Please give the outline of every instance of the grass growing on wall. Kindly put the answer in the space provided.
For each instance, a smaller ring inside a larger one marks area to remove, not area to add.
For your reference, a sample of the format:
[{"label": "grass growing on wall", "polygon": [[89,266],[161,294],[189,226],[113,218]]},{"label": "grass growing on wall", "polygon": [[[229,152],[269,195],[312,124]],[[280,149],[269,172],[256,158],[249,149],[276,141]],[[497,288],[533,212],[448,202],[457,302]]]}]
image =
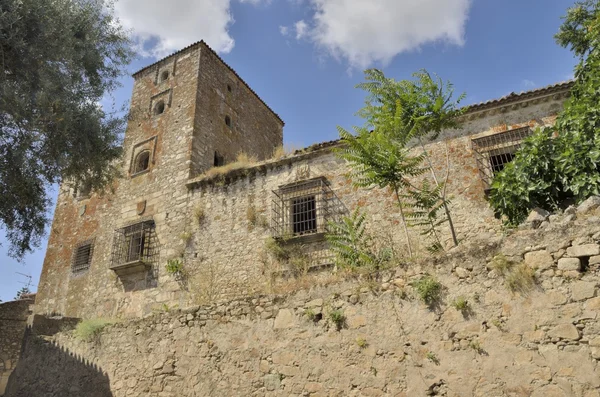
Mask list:
[{"label": "grass growing on wall", "polygon": [[74,333],[75,337],[84,341],[91,341],[100,334],[105,327],[109,325],[114,324],[114,320],[103,318],[95,318],[91,319],[85,319],[78,323],[75,329]]},{"label": "grass growing on wall", "polygon": [[249,155],[245,153],[241,152],[237,154],[236,161],[227,164],[223,166],[215,167],[208,169],[202,176],[207,178],[211,178],[224,175],[234,170],[246,168],[249,168],[257,164],[258,160],[255,156]]}]

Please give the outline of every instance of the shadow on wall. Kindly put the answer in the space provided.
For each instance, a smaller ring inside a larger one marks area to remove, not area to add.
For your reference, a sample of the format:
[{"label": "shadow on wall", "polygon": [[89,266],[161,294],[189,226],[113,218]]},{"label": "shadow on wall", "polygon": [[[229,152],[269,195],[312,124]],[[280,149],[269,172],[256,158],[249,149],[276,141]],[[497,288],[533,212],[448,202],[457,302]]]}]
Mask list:
[{"label": "shadow on wall", "polygon": [[43,334],[35,332],[36,326],[27,328],[23,342],[21,357],[16,367],[9,378],[4,397],[29,397],[33,396],[40,397],[50,396],[73,397],[112,397],[108,375],[97,365],[88,361],[60,346],[45,339]]}]

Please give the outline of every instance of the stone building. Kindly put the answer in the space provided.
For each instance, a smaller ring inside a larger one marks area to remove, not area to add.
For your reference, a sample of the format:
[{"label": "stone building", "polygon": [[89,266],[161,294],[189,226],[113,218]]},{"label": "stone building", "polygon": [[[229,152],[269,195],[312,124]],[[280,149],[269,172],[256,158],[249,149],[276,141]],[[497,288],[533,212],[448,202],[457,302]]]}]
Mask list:
[{"label": "stone building", "polygon": [[[370,231],[383,243],[403,254],[405,246],[393,195],[385,190],[357,190],[350,185],[347,165],[331,152],[338,142],[321,143],[280,158],[273,157],[276,148],[282,144],[283,122],[226,63],[202,41],[171,55],[135,73],[131,107],[132,118],[126,132],[121,177],[110,192],[89,192],[64,183],[60,189],[35,307],[36,314],[55,313],[71,317],[112,317],[144,315],[162,307],[185,306],[263,290],[295,270],[277,263],[267,255],[269,237],[285,237],[286,243],[301,249],[308,259],[310,270],[331,264],[323,237],[326,223],[359,206],[367,210]],[[508,162],[521,141],[534,127],[552,125],[569,91],[570,83],[563,83],[470,106],[459,130],[445,131],[426,147],[433,159],[435,172],[441,177],[448,175],[448,191],[453,197],[451,209],[459,239],[498,233],[500,226],[485,200],[490,178]],[[209,172],[212,168],[234,163],[239,152],[254,156],[259,162],[240,168],[231,166],[229,172]],[[415,229],[411,239],[418,250],[427,244]],[[165,269],[168,263],[185,268],[185,276]],[[444,243],[449,244],[450,235],[444,230]]]}]

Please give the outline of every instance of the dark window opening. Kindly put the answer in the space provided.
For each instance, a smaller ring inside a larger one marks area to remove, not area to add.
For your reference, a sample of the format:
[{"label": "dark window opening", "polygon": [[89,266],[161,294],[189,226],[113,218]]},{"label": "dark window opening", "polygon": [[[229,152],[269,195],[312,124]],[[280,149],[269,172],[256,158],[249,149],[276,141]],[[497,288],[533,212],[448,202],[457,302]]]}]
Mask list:
[{"label": "dark window opening", "polygon": [[527,126],[526,127],[518,128],[473,139],[471,141],[474,155],[485,190],[489,191],[494,177],[498,172],[502,171],[507,164],[512,161],[516,152],[525,138],[531,134],[531,128]]},{"label": "dark window opening", "polygon": [[214,164],[213,162],[214,167],[220,167],[224,165],[224,157],[220,155],[219,155],[217,151],[215,151],[214,154]]},{"label": "dark window opening", "polygon": [[231,85],[228,84],[227,87],[228,92],[232,92],[232,88]]},{"label": "dark window opening", "polygon": [[310,196],[306,197],[291,199],[292,221],[293,231],[294,235],[301,235],[309,233],[315,233],[317,230],[317,217],[315,196]]},{"label": "dark window opening", "polygon": [[112,261],[111,268],[118,267],[123,264],[135,262],[152,263],[159,254],[157,237],[155,231],[155,225],[152,220],[142,222],[116,230],[113,244]]},{"label": "dark window opening", "polygon": [[490,154],[490,163],[494,176],[498,173],[503,170],[506,165],[507,164],[512,161],[514,157],[514,153],[508,152],[506,153],[498,154],[494,155]]},{"label": "dark window opening", "polygon": [[76,248],[74,252],[71,268],[73,274],[78,273],[88,269],[90,267],[93,250],[93,243],[84,243]]},{"label": "dark window opening", "polygon": [[165,110],[165,105],[164,101],[160,101],[155,105],[154,109],[154,113],[155,115],[159,115],[163,113]]},{"label": "dark window opening", "polygon": [[165,70],[161,74],[160,81],[162,82],[168,79],[169,77],[169,72]]},{"label": "dark window opening", "polygon": [[231,128],[231,120],[230,116],[225,116],[225,124],[229,127]]},{"label": "dark window opening", "polygon": [[134,170],[134,174],[147,170],[149,167],[150,156],[150,152],[147,150],[140,152],[136,157],[134,164],[135,164]]},{"label": "dark window opening", "polygon": [[126,236],[126,241],[127,247],[126,262],[130,262],[137,261],[141,260],[144,256],[145,240],[145,235],[142,230],[137,230]]}]

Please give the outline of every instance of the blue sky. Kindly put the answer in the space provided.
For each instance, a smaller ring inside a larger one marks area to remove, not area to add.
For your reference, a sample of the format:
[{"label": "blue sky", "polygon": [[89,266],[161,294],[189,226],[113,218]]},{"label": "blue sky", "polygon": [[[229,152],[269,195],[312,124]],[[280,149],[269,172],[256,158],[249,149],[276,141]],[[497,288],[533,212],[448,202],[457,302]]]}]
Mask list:
[{"label": "blue sky", "polygon": [[[128,67],[133,72],[178,49],[201,39],[207,41],[285,121],[284,142],[296,148],[337,138],[336,126],[350,127],[361,122],[353,115],[363,104],[364,94],[353,87],[362,80],[362,70],[367,67],[381,67],[388,76],[403,80],[422,67],[454,83],[457,92],[467,93],[465,104],[479,102],[569,79],[576,61],[568,51],[557,46],[553,39],[567,8],[574,4],[571,0],[234,0],[120,0],[116,5],[116,12],[138,43],[142,55]],[[19,263],[7,256],[5,242],[0,249],[0,300],[11,300],[26,278],[15,273],[32,274],[35,291],[46,247],[45,240],[41,247]],[[121,104],[130,98],[133,78],[125,76],[122,88],[114,93],[114,102]],[[56,187],[49,186],[51,196],[56,197]]]}]

